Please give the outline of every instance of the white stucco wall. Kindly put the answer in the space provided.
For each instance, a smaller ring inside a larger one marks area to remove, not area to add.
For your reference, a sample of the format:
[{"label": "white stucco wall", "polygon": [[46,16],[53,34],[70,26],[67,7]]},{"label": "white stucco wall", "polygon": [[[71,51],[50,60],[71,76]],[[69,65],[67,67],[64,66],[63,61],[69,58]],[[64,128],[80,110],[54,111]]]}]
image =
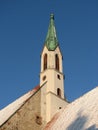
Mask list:
[{"label": "white stucco wall", "polygon": [[63,99],[60,98],[56,95],[50,92],[48,93],[47,94],[46,99],[48,103],[46,107],[46,121],[49,122],[56,113],[60,111],[60,109],[61,109],[67,106],[68,104],[68,102],[67,102]]},{"label": "white stucco wall", "polygon": [[[60,50],[58,46],[55,51],[48,51],[48,50],[45,45],[41,55],[41,65],[40,82],[40,86],[45,83],[44,82],[48,81],[47,82],[43,88],[41,90],[41,114],[43,118],[46,122],[50,121],[51,119],[54,115],[59,109],[60,106],[61,108],[67,105],[68,104],[64,99],[64,77],[63,72],[62,59],[62,55]],[[59,58],[59,70],[56,70],[55,65],[55,55],[57,54]],[[44,60],[44,55],[47,54],[47,69],[44,70],[43,68]],[[58,97],[57,94],[57,89],[59,88],[61,92],[61,97]]]},{"label": "white stucco wall", "polygon": [[60,66],[60,72],[62,73],[63,72],[62,61],[62,55],[58,46],[55,51],[48,51],[48,50],[45,45],[41,55],[41,72],[43,72],[43,64],[44,54],[47,54],[48,58],[47,56],[48,61],[47,68],[49,69],[50,68],[55,69],[55,54],[58,54],[59,58]]}]

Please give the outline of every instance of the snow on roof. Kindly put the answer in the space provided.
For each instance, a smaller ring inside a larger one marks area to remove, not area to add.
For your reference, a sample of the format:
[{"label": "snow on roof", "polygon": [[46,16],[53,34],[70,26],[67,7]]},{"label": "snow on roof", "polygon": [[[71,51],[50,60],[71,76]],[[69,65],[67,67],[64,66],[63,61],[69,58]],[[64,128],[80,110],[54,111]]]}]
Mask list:
[{"label": "snow on roof", "polygon": [[0,126],[10,118],[22,105],[35,93],[40,87],[41,86],[38,86],[36,87],[32,90],[27,93],[21,97],[17,99],[17,100],[10,104],[6,107],[4,109],[0,110]]},{"label": "snow on roof", "polygon": [[98,129],[95,128],[98,128],[98,87],[96,87],[96,88],[84,95],[78,99],[71,103],[65,108],[60,113],[60,114],[57,119],[53,120],[53,123],[52,120],[47,124],[45,129],[43,130],[98,130]]}]

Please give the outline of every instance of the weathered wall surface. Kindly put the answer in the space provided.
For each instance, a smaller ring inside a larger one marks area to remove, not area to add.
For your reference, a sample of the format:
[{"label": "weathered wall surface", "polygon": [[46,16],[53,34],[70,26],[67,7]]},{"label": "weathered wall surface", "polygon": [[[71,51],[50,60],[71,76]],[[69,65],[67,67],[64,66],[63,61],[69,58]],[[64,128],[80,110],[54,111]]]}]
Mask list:
[{"label": "weathered wall surface", "polygon": [[42,130],[44,125],[42,122],[42,119],[40,115],[40,99],[41,99],[40,95],[41,95],[40,91],[41,90],[37,91],[38,92],[34,94],[29,100],[25,102],[23,106],[15,113],[14,114],[8,121],[1,126],[0,130]]},{"label": "weathered wall surface", "polygon": [[96,87],[96,88],[92,90],[86,94],[82,96],[73,102],[68,105],[64,110],[63,108],[61,112],[60,113],[60,117],[59,115],[54,118],[51,122],[47,124],[46,128],[43,130],[98,130],[98,87]]}]

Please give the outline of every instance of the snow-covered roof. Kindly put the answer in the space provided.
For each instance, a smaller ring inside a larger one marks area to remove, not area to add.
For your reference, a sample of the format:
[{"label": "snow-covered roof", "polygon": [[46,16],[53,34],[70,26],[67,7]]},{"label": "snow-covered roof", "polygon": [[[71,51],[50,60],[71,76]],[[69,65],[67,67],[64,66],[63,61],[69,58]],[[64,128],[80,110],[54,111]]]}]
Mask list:
[{"label": "snow-covered roof", "polygon": [[46,130],[98,130],[98,87],[96,87],[96,88],[84,95],[68,105],[68,106],[61,111],[57,118],[57,115],[55,119],[55,116],[47,125],[45,129]]},{"label": "snow-covered roof", "polygon": [[40,87],[38,86],[36,87],[32,90],[27,93],[12,103],[8,105],[8,106],[1,110],[0,111],[0,126],[10,118],[22,105],[35,93]]}]

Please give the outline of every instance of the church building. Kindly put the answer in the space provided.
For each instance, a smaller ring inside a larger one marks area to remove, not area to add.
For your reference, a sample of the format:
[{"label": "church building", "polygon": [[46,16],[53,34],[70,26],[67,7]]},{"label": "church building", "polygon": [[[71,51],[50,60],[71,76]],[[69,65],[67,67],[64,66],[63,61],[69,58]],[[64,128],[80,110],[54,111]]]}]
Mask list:
[{"label": "church building", "polygon": [[98,130],[98,87],[76,100],[71,103],[69,103],[64,95],[64,82],[63,63],[63,58],[56,32],[54,21],[54,16],[52,13],[50,16],[50,20],[48,30],[44,44],[44,46],[41,53],[41,62],[40,79],[40,83],[32,90],[27,93],[6,107],[4,109],[0,110],[0,130]]},{"label": "church building", "polygon": [[[31,91],[22,97],[21,97],[18,99],[13,103],[4,108],[1,113],[2,115],[5,114],[4,118],[1,122],[0,120],[1,129],[0,130],[6,129],[7,130],[17,130],[15,129],[25,130],[29,129],[30,130],[40,130],[45,124],[51,120],[54,115],[64,107],[66,107],[68,103],[65,98],[64,95],[64,78],[62,60],[62,54],[59,45],[57,37],[56,32],[54,21],[54,16],[52,13],[50,16],[50,20],[47,35],[45,41],[44,46],[42,50],[41,57],[41,62],[40,81],[40,85],[36,87]],[[38,128],[35,126],[38,125]],[[33,124],[33,120],[35,120],[34,122]]]}]

